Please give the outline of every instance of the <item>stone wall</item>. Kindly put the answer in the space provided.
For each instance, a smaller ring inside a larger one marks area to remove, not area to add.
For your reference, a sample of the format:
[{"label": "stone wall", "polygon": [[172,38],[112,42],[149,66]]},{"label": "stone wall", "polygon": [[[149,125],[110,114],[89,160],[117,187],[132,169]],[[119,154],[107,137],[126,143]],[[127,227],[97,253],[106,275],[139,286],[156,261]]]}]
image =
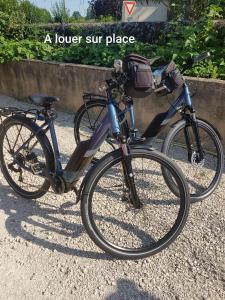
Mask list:
[{"label": "stone wall", "polygon": [[[26,99],[29,94],[42,93],[59,96],[62,99],[58,106],[65,111],[74,112],[79,108],[82,103],[82,93],[89,91],[99,93],[98,87],[100,83],[111,76],[111,70],[107,68],[103,68],[91,66],[69,64],[53,63],[26,60],[19,62],[14,62],[0,65],[0,93],[20,99]],[[214,125],[220,132],[225,142],[225,81],[219,80],[200,79],[187,77],[187,80],[191,87],[191,91],[196,89],[197,93],[193,100],[198,115],[206,119]],[[152,95],[151,97],[141,100],[135,100],[135,107],[138,128],[144,129],[157,113],[168,110],[169,105],[168,100],[172,100],[173,95],[168,99],[165,97],[159,97]]]}]

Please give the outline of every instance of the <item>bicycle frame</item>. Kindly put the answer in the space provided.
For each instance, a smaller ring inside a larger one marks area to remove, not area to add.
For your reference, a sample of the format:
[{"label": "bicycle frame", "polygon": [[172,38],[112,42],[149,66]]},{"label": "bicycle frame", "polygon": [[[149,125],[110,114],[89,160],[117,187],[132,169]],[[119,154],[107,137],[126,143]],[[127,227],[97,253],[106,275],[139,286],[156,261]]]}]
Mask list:
[{"label": "bicycle frame", "polygon": [[[56,193],[61,194],[74,190],[78,195],[78,199],[86,181],[84,180],[77,191],[76,184],[93,159],[96,153],[109,134],[110,131],[119,145],[122,155],[122,164],[126,188],[131,192],[129,194],[130,200],[136,209],[140,208],[142,205],[138,197],[134,180],[134,176],[131,162],[130,149],[128,143],[128,137],[122,135],[117,112],[118,103],[113,99],[110,87],[107,92],[108,100],[107,105],[108,111],[100,125],[92,136],[90,140],[80,143],[75,150],[72,155],[64,170],[63,170],[56,133],[55,131],[54,122],[57,116],[50,106],[40,110],[30,111],[26,112],[15,109],[9,110],[9,108],[0,110],[0,115],[13,118],[14,117],[18,119],[23,123],[26,119],[33,123],[33,131],[29,138],[13,153],[13,164],[17,164],[19,166],[34,174],[48,179],[53,189]],[[22,163],[18,159],[21,150],[28,149],[31,151],[38,144],[38,138],[32,145],[29,145],[32,139],[40,134],[46,138],[47,146],[52,155],[51,169],[47,169],[44,164],[37,166],[38,162],[28,168]],[[127,108],[122,112],[124,115],[129,111],[132,126],[134,126],[134,120],[133,101],[127,104]],[[48,141],[46,134],[49,130],[52,144],[52,146]],[[40,126],[35,123],[39,121],[45,122]],[[4,120],[1,126],[4,131]],[[31,117],[27,116],[27,112],[31,114]]]},{"label": "bicycle frame", "polygon": [[[158,114],[152,121],[142,136],[142,138],[149,139],[156,137],[163,128],[168,125],[168,124],[173,117],[180,111],[184,113],[188,110],[195,118],[194,111],[192,102],[192,98],[187,84],[185,83],[183,87],[182,91],[178,98],[171,105],[171,106],[168,111]],[[130,129],[131,133],[135,128],[135,118],[133,106],[133,102],[129,103],[127,109],[126,109],[118,114],[118,117],[123,116],[128,112],[130,116]],[[91,94],[85,94],[84,97],[84,101],[85,105],[87,101],[94,101],[94,99],[99,97],[99,95]],[[106,101],[106,98],[102,97],[103,98],[101,99]]]},{"label": "bicycle frame", "polygon": [[[152,121],[142,136],[142,138],[146,139],[146,145],[155,137],[168,125],[170,121],[176,114],[178,112],[182,113],[182,117],[186,119],[187,123],[191,125],[192,127],[200,159],[204,159],[204,153],[201,144],[200,136],[198,126],[196,120],[195,112],[193,108],[192,99],[187,83],[184,83],[182,91],[178,98],[172,104],[168,111],[158,114]],[[119,114],[119,116],[124,115],[128,111],[130,115],[130,133],[134,132],[135,128],[135,120],[132,101],[128,105],[127,109]],[[192,152],[190,136],[189,132],[187,128],[185,128],[185,138],[188,151],[189,158],[191,161]],[[99,96],[92,94],[88,94],[89,99],[88,97],[87,101],[92,101],[92,96]]]},{"label": "bicycle frame", "polygon": [[[118,117],[122,116],[123,118],[127,112],[128,113],[130,117],[130,129],[131,133],[134,129],[135,131],[135,116],[134,112],[133,101],[131,101],[131,102],[127,104],[127,108],[122,111],[118,114]],[[105,101],[106,103],[108,98],[102,95],[100,95],[93,93],[84,93],[83,97],[83,101],[86,108],[88,102],[94,101],[99,99]],[[90,117],[87,109],[87,113],[90,124]],[[95,124],[98,120],[102,112],[101,112],[96,121],[95,120]],[[116,102],[115,104],[118,108],[118,104]]]},{"label": "bicycle frame", "polygon": [[[54,156],[55,168],[55,175],[63,177],[68,185],[71,185],[80,178],[80,176],[86,168],[90,163],[107,137],[110,131],[111,131],[114,137],[119,137],[121,133],[116,109],[118,105],[112,98],[109,92],[107,105],[108,107],[108,111],[101,124],[97,129],[91,138],[88,142],[81,143],[81,146],[76,148],[64,170],[63,171],[62,165],[58,142],[55,130],[54,124],[55,114],[49,115],[37,114],[36,121],[44,121],[44,122],[35,133],[36,134],[31,135],[15,153],[15,156],[20,152],[22,148],[26,147],[35,136],[41,132],[47,133],[49,130],[51,139]],[[133,105],[128,105],[128,107],[121,113],[125,115],[127,112],[131,114],[130,115],[131,122],[134,126],[134,116]],[[36,141],[32,146],[33,149],[37,143]],[[80,151],[82,147],[84,151]],[[48,174],[44,174],[45,176]]]},{"label": "bicycle frame", "polygon": [[[159,114],[155,117],[148,127],[144,133],[142,137],[146,139],[146,143],[148,143],[161,132],[164,127],[167,126],[171,119],[175,116],[177,112],[181,112],[182,118],[186,120],[187,125],[191,125],[195,139],[200,161],[204,159],[204,152],[201,144],[201,140],[198,126],[194,108],[193,107],[192,98],[187,84],[186,83],[183,85],[183,89],[180,95],[171,106],[167,112]],[[193,153],[189,131],[187,126],[184,129],[185,141],[187,146],[188,154],[188,158],[191,163]]]},{"label": "bicycle frame", "polygon": [[143,138],[149,139],[156,137],[162,129],[166,126],[167,126],[170,121],[176,114],[176,113],[180,111],[183,115],[187,111],[189,111],[193,116],[195,120],[195,112],[193,108],[192,99],[189,89],[187,84],[185,83],[183,87],[183,89],[180,95],[171,105],[171,106],[167,112],[161,113],[156,116],[150,124],[146,130],[143,135]]},{"label": "bicycle frame", "polygon": [[[106,139],[110,132],[111,131],[117,142],[122,148],[121,133],[120,126],[118,118],[121,114],[124,115],[128,112],[130,114],[131,126],[131,130],[133,130],[134,122],[135,124],[134,118],[133,103],[129,104],[127,108],[122,111],[118,116],[117,113],[117,107],[118,105],[115,100],[112,99],[111,93],[108,93],[107,111],[108,111],[106,115],[103,119],[100,125],[94,133],[89,141],[83,142],[79,145],[73,154],[64,171],[64,175],[68,178],[67,179],[71,184],[79,178],[81,173],[83,172],[90,163],[101,146]],[[81,154],[81,158],[79,161],[79,167],[77,171],[71,176],[67,173],[69,173],[73,170],[75,165],[74,164],[76,154],[80,152],[79,147],[88,148]],[[124,140],[124,145],[126,142]],[[57,151],[56,156],[57,158]]]}]

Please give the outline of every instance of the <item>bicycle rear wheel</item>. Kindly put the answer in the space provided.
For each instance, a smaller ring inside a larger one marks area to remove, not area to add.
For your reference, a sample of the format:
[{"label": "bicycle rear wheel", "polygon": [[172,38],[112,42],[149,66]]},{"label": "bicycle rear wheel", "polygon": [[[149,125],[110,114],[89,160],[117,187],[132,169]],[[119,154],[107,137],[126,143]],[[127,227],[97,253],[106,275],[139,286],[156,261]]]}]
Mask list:
[{"label": "bicycle rear wheel", "polygon": [[[97,128],[101,125],[103,119],[107,113],[107,102],[104,100],[99,99],[99,100],[92,101],[88,102],[80,107],[75,116],[74,121],[74,135],[77,145],[83,141],[89,140],[92,136]],[[101,158],[108,153],[116,149],[116,144],[111,134],[109,135],[100,148],[95,157],[95,161]],[[129,130],[127,123],[128,122],[123,120],[121,127],[122,132],[126,135],[128,134]],[[124,117],[122,115],[120,122]],[[118,114],[120,111],[118,108]]]},{"label": "bicycle rear wheel", "polygon": [[[1,170],[8,183],[16,193],[25,198],[30,199],[34,199],[42,197],[48,190],[50,186],[49,182],[45,177],[40,175],[44,169],[50,169],[50,163],[52,160],[51,154],[46,147],[45,142],[41,133],[35,134],[36,130],[35,126],[29,119],[13,117],[14,118],[9,118],[4,121],[0,133],[0,162]],[[32,135],[33,137],[27,144],[26,142]]]},{"label": "bicycle rear wheel", "polygon": [[[134,209],[129,197],[129,192],[126,187],[122,165],[122,161],[123,157],[121,151],[117,150],[109,154],[99,161],[88,173],[85,186],[81,198],[81,208],[83,223],[91,239],[103,250],[118,258],[127,259],[137,259],[146,257],[157,253],[170,245],[180,233],[186,222],[189,209],[189,197],[188,188],[181,172],[169,159],[159,152],[140,149],[131,151],[132,164],[137,192],[142,205],[141,209]],[[178,197],[171,192],[164,180],[162,174],[162,165],[174,177],[180,193]]]},{"label": "bicycle rear wheel", "polygon": [[[82,105],[76,114],[74,120],[74,134],[77,145],[83,141],[89,140],[92,136],[95,131],[100,125],[103,119],[107,113],[106,101],[102,100],[97,100],[88,102],[84,105]],[[108,153],[115,149],[113,139],[109,136],[105,142],[101,146],[95,158],[99,159]]]}]

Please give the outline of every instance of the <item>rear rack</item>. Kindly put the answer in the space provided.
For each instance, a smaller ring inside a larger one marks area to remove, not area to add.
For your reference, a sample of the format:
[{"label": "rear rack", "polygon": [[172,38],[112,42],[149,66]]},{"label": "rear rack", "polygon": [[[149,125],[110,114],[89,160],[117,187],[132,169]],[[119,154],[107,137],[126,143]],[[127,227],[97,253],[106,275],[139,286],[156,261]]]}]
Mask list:
[{"label": "rear rack", "polygon": [[24,113],[23,110],[21,110],[15,107],[0,107],[0,116],[5,117],[9,117],[7,116],[18,114],[22,114]]},{"label": "rear rack", "polygon": [[83,99],[84,103],[89,101],[102,100],[107,100],[107,97],[106,96],[93,93],[89,93],[87,92],[83,94]]},{"label": "rear rack", "polygon": [[19,109],[15,107],[0,107],[0,119],[2,122],[2,117],[8,118],[7,117],[18,115],[21,115],[25,117],[29,117],[30,119],[37,120],[39,116],[41,113],[42,112],[36,109],[25,110]]}]

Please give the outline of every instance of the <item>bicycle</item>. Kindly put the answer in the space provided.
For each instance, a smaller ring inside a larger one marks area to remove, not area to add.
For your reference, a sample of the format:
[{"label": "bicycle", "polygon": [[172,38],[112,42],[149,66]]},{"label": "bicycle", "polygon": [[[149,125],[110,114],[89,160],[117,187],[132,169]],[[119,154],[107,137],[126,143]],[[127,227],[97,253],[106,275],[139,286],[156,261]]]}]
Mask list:
[{"label": "bicycle", "polygon": [[[201,118],[196,117],[196,112],[193,106],[192,99],[188,86],[184,80],[180,96],[172,103],[168,111],[158,114],[151,122],[145,131],[142,137],[146,139],[146,143],[150,144],[169,123],[174,116],[178,113],[181,115],[181,119],[172,125],[169,132],[164,139],[161,151],[166,155],[176,161],[181,168],[189,184],[191,199],[192,202],[200,201],[211,195],[217,187],[221,179],[224,163],[224,158],[223,147],[221,141],[221,137],[217,129],[207,121]],[[99,121],[104,114],[107,99],[103,96],[88,93],[83,95],[84,104],[77,112],[74,119],[74,131],[75,139],[77,144],[91,136],[95,128],[99,126]],[[153,74],[159,85],[155,91],[161,95],[165,95],[171,92],[167,77],[165,75],[165,70],[171,65],[169,64],[156,69]],[[207,58],[210,53],[204,53],[187,61],[182,73],[200,61]],[[176,189],[172,180],[164,173],[165,178],[175,193]],[[124,128],[124,132],[129,132],[128,124],[125,122],[121,126]],[[110,140],[109,147],[113,144],[110,136],[106,142]],[[136,125],[132,124],[133,128]]]},{"label": "bicycle", "polygon": [[[164,155],[152,149],[136,140],[128,139],[122,135],[117,115],[117,102],[113,100],[111,91],[119,83],[109,80],[107,84],[107,92],[108,98],[107,109],[108,113],[90,140],[83,142],[77,147],[63,171],[54,124],[57,115],[52,106],[59,98],[40,95],[29,97],[34,104],[44,107],[39,110],[20,111],[15,109],[0,109],[0,115],[7,117],[1,122],[0,133],[0,164],[3,175],[15,192],[25,198],[30,199],[38,198],[44,195],[51,186],[55,193],[62,194],[74,190],[77,195],[77,202],[81,200],[81,210],[82,220],[87,232],[92,240],[103,250],[118,258],[125,259],[137,259],[146,257],[157,253],[170,245],[179,235],[187,220],[190,202],[187,184],[179,168]],[[110,130],[118,145],[118,149],[110,153],[94,164],[78,187],[78,182],[89,165],[101,145],[107,137]],[[172,175],[179,190],[178,196],[174,194],[169,188],[162,175],[162,168]],[[126,110],[132,115],[133,104],[128,103]],[[50,130],[52,146],[46,134]],[[42,122],[39,126],[36,121]]]}]

